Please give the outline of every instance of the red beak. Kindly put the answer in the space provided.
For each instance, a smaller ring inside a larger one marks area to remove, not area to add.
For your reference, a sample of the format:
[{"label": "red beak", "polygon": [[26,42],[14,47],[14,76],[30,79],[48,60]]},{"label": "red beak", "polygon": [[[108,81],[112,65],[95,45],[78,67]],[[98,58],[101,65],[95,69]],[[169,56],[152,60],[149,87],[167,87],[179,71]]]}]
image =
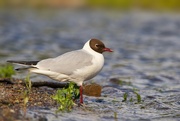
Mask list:
[{"label": "red beak", "polygon": [[114,51],[109,48],[104,48],[103,51],[112,52]]}]

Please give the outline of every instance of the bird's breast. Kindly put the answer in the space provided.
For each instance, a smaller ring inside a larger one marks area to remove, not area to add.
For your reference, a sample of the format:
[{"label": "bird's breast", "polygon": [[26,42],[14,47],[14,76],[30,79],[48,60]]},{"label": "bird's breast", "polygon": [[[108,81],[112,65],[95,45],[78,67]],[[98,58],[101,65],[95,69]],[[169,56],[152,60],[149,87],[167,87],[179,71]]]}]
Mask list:
[{"label": "bird's breast", "polygon": [[88,80],[92,78],[98,74],[101,70],[104,64],[104,59],[103,55],[99,55],[101,56],[97,56],[93,57],[92,62],[92,64],[84,67],[80,69],[78,69],[74,72],[72,76],[75,78],[77,77],[81,80],[86,81],[84,80]]}]

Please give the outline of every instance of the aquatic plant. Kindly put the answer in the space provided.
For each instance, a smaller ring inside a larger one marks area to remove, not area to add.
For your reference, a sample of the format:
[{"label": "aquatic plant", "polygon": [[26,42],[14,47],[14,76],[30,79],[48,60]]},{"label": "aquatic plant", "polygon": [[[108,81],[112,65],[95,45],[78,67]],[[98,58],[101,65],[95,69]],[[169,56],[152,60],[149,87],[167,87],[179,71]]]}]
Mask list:
[{"label": "aquatic plant", "polygon": [[128,93],[127,92],[123,94],[123,98],[124,98],[122,102],[123,102],[127,101]]},{"label": "aquatic plant", "polygon": [[117,112],[114,112],[114,119],[117,120],[118,119],[117,114]]},{"label": "aquatic plant", "polygon": [[139,103],[141,102],[141,95],[135,91],[134,92],[135,95],[136,93],[137,103]]},{"label": "aquatic plant", "polygon": [[123,79],[121,78],[111,78],[110,81],[111,82],[115,84],[117,84],[121,86],[127,85],[128,86],[132,86],[132,83],[130,81],[126,81],[132,79],[129,77],[127,77]]},{"label": "aquatic plant", "polygon": [[73,106],[75,105],[74,100],[76,100],[79,96],[79,90],[80,89],[76,88],[76,84],[72,82],[70,82],[68,88],[58,89],[55,95],[52,96],[52,97],[59,105],[57,112],[58,111],[64,111],[62,112],[66,111],[68,112],[72,110]]},{"label": "aquatic plant", "polygon": [[12,76],[13,74],[14,76],[15,72],[14,68],[11,64],[8,64],[4,65],[0,65],[0,78],[11,78]]},{"label": "aquatic plant", "polygon": [[119,85],[123,86],[124,85],[132,86],[132,83],[130,82],[124,81],[119,79]]},{"label": "aquatic plant", "polygon": [[[134,102],[136,100],[137,102],[135,103],[141,103],[142,99],[141,96],[137,91],[133,90],[133,92],[136,96],[136,99],[132,98],[134,97],[130,97],[129,102]],[[123,95],[123,98],[122,102],[126,102],[128,97],[129,96],[127,92],[126,91]]]}]

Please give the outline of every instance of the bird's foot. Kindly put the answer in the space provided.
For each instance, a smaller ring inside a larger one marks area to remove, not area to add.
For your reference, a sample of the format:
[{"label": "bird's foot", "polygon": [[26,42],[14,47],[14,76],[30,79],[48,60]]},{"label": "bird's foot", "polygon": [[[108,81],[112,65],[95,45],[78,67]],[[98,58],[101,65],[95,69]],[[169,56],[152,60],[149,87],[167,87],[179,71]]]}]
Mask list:
[{"label": "bird's foot", "polygon": [[84,103],[78,103],[78,107],[84,107],[85,106]]}]

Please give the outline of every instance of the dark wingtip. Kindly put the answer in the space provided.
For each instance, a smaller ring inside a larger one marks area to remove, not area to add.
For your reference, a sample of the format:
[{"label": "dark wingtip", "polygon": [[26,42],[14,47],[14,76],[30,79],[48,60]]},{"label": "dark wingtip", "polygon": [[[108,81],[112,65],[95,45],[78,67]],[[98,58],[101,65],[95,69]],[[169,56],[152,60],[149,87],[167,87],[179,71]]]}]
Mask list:
[{"label": "dark wingtip", "polygon": [[26,70],[30,68],[31,67],[25,67],[23,68],[16,68],[15,70],[17,71]]},{"label": "dark wingtip", "polygon": [[40,61],[19,61],[11,60],[7,60],[7,62],[12,63],[14,63],[26,65],[35,65]]},{"label": "dark wingtip", "polygon": [[18,68],[14,70],[18,71],[21,69]]},{"label": "dark wingtip", "polygon": [[10,60],[5,61],[11,63],[14,61]]}]

